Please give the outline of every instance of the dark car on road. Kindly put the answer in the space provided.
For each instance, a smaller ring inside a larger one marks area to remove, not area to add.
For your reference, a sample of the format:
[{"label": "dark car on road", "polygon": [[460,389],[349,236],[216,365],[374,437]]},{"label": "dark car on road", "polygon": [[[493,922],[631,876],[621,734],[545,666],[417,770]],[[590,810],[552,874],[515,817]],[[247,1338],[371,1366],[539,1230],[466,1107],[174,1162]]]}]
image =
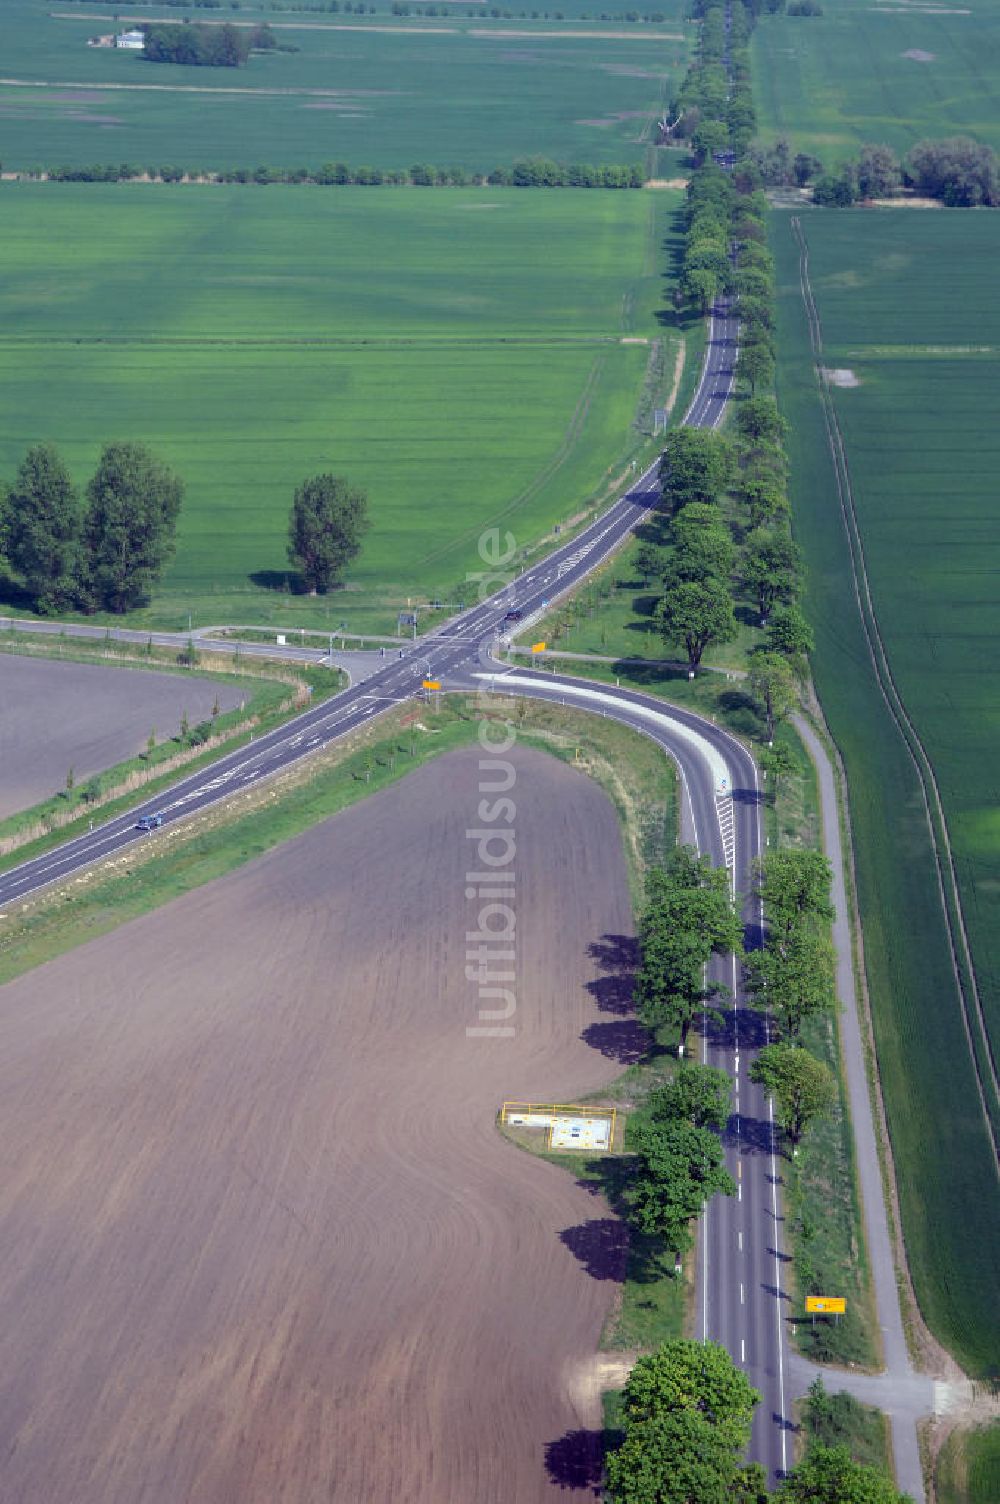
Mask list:
[{"label": "dark car on road", "polygon": [[524,613],[519,609],[512,609],[507,611],[504,617],[504,622],[516,623],[522,621]]},{"label": "dark car on road", "polygon": [[145,831],[151,831],[162,826],[163,820],[163,815],[158,813],[142,816],[137,823],[136,828]]}]

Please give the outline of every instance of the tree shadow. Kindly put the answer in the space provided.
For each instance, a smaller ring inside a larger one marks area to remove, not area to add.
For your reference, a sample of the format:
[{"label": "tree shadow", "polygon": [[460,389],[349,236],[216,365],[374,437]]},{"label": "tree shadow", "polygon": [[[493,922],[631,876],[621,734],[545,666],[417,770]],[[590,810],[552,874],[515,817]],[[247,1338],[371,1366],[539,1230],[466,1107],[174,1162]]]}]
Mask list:
[{"label": "tree shadow", "polygon": [[733,1052],[738,1042],[741,1051],[758,1050],[768,1043],[767,1021],[765,1015],[752,1007],[740,1006],[735,1013],[732,1007],[710,1008],[705,1015],[695,1018],[692,1028],[711,1046]]},{"label": "tree shadow", "polygon": [[611,666],[616,673],[627,675],[632,683],[640,687],[648,687],[670,682],[686,681],[688,677],[686,666],[666,660],[637,662],[621,658]]},{"label": "tree shadow", "polygon": [[634,536],[640,542],[646,542],[659,547],[666,547],[671,542],[670,517],[663,511],[652,511],[634,530]]},{"label": "tree shadow", "polygon": [[609,1059],[623,1066],[637,1065],[648,1057],[653,1043],[653,1037],[638,1020],[633,1018],[588,1025],[579,1036],[585,1043]]},{"label": "tree shadow", "polygon": [[303,593],[303,585],[301,577],[297,571],[289,569],[280,571],[268,569],[252,572],[249,576],[251,583],[260,589],[288,594],[293,593]]},{"label": "tree shadow", "polygon": [[607,934],[588,946],[588,957],[599,966],[604,974],[586,984],[600,1011],[612,1013],[622,1016],[631,1013],[635,974],[639,961],[639,947],[636,937],[629,935]]},{"label": "tree shadow", "polygon": [[791,1301],[791,1295],[779,1287],[769,1283],[762,1282],[761,1289],[767,1294],[780,1301]]},{"label": "tree shadow", "polygon": [[582,1265],[589,1276],[596,1280],[623,1283],[629,1244],[629,1234],[627,1225],[617,1218],[608,1217],[589,1221],[563,1230],[559,1234],[559,1239]]},{"label": "tree shadow", "polygon": [[19,610],[34,611],[35,607],[34,597],[19,583],[9,576],[0,574],[0,604],[12,607]]},{"label": "tree shadow", "polygon": [[777,1133],[768,1120],[754,1117],[740,1113],[735,1113],[730,1116],[722,1135],[723,1144],[728,1147],[739,1147],[745,1154],[759,1154],[769,1156],[778,1149]]},{"label": "tree shadow", "polygon": [[734,689],[725,691],[719,697],[720,708],[725,711],[728,724],[739,733],[749,737],[759,736],[762,724],[757,704],[749,694],[742,690]]},{"label": "tree shadow", "polygon": [[545,1447],[545,1466],[550,1479],[557,1487],[579,1491],[588,1490],[594,1498],[600,1498],[602,1491],[605,1435],[603,1431],[578,1429],[566,1433],[557,1440],[547,1443]]},{"label": "tree shadow", "polygon": [[601,1196],[615,1215],[624,1219],[627,1209],[627,1193],[635,1174],[635,1166],[630,1158],[616,1156],[596,1158],[585,1163],[586,1179],[578,1179],[576,1185],[594,1197]]}]

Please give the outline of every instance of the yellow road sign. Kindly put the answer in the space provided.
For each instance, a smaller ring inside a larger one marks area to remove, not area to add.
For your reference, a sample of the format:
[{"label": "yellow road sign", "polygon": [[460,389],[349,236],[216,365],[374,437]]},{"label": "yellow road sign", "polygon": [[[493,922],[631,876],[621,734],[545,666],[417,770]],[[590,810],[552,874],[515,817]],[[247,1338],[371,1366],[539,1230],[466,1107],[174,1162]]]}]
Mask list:
[{"label": "yellow road sign", "polygon": [[441,687],[440,681],[426,679],[422,681],[422,686],[425,690],[438,691]]},{"label": "yellow road sign", "polygon": [[547,644],[543,641],[532,644],[531,649],[531,653],[539,653],[545,650]]},{"label": "yellow road sign", "polygon": [[846,1299],[837,1297],[807,1296],[805,1302],[806,1312],[810,1314],[834,1314],[841,1315],[845,1313],[846,1307]]}]

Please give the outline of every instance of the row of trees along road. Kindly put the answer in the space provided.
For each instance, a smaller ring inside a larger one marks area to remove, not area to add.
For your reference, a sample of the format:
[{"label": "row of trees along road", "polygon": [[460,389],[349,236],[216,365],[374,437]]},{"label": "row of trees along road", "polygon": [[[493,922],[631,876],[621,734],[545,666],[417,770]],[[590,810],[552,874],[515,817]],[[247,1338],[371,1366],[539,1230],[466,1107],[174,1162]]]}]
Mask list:
[{"label": "row of trees along road", "polygon": [[[732,88],[723,65],[725,36],[722,6],[695,2],[702,22],[699,58],[686,80],[676,112],[701,164],[689,184],[683,296],[706,310],[722,290],[734,295],[741,324],[740,375],[748,391],[739,406],[735,444],[713,433],[683,428],[669,435],[661,469],[664,510],[638,558],[640,570],[664,583],[657,615],[665,641],[684,644],[692,674],[710,641],[725,642],[737,635],[733,593],[749,593],[768,638],[754,657],[750,680],[764,713],[770,741],[813,642],[796,604],[801,570],[788,522],[782,423],[773,398],[760,393],[773,382],[773,264],[765,246],[764,202],[739,172],[754,126],[745,44],[754,15],[738,2],[732,4]],[[744,1462],[758,1395],[721,1346],[678,1340],[637,1361],[624,1390],[623,1440],[607,1457],[607,1497],[612,1504],[819,1504],[903,1504],[888,1477],[854,1463],[846,1449],[815,1446],[770,1497],[762,1468]],[[759,1053],[750,1072],[776,1099],[778,1118],[795,1148],[810,1122],[834,1103],[835,1079],[797,1040],[804,1018],[835,1005],[829,925],[831,868],[818,852],[772,851],[758,865],[755,881],[769,922],[764,947],[744,958],[751,1001],[769,1012],[780,1036]],[[713,952],[742,951],[743,932],[726,872],[684,846],[649,874],[639,928],[641,958],[634,995],[642,1020],[652,1029],[675,1029],[682,1058],[690,1025],[701,1010],[714,1007],[722,989],[707,982],[704,968]],[[732,1083],[725,1071],[684,1063],[668,1086],[653,1091],[628,1128],[637,1163],[628,1199],[632,1221],[679,1254],[690,1245],[692,1221],[712,1193],[735,1193],[717,1134],[728,1118]],[[738,168],[731,178],[711,165],[712,151],[734,150]],[[729,518],[722,503],[733,497],[738,516]]]},{"label": "row of trees along road", "polygon": [[[755,127],[747,44],[758,9],[735,1],[731,8],[730,71],[725,70],[725,12],[717,2],[695,6],[702,21],[698,52],[675,102],[671,135],[689,139],[698,165],[687,186],[685,243],[678,302],[705,314],[722,293],[730,297],[740,320],[740,347],[736,369],[741,392],[732,439],[709,431],[681,428],[668,435],[660,468],[662,511],[648,528],[636,562],[645,581],[657,581],[663,590],[654,615],[665,643],[685,650],[691,675],[697,672],[707,647],[732,641],[738,634],[737,612],[750,605],[766,637],[755,649],[748,683],[764,718],[767,742],[795,701],[813,636],[798,606],[802,562],[790,530],[782,420],[770,390],[774,375],[774,264],[766,245],[766,205],[748,151]],[[734,171],[724,172],[712,158],[723,151],[734,154]]]},{"label": "row of trees along road", "polygon": [[624,1388],[620,1444],[606,1456],[607,1498],[611,1504],[770,1504],[908,1504],[889,1479],[878,1470],[854,1462],[846,1448],[812,1445],[796,1468],[769,1495],[763,1468],[745,1461],[754,1413],[761,1397],[721,1345],[680,1339],[663,1344],[656,1352],[637,1359]]},{"label": "row of trees along road", "polygon": [[[835,1104],[837,1084],[828,1067],[802,1047],[799,1036],[805,1018],[835,1010],[834,955],[829,933],[831,869],[818,851],[774,850],[759,862],[755,879],[768,921],[763,947],[744,956],[747,987],[752,1004],[768,1012],[776,1038],[759,1053],[750,1073],[776,1100],[778,1120],[795,1151],[809,1124]],[[654,1032],[666,1027],[678,1037],[678,1053],[683,1060],[690,1026],[699,1013],[716,1009],[725,988],[706,980],[706,966],[711,955],[742,952],[743,932],[726,869],[714,868],[690,847],[679,847],[664,867],[650,869],[639,927],[641,956],[634,997],[642,1020]],[[658,1236],[678,1256],[690,1245],[690,1225],[711,1193],[735,1190],[724,1166],[716,1130],[726,1126],[731,1086],[726,1072],[691,1063],[667,1087],[654,1091],[629,1128],[638,1163],[630,1198],[631,1218],[644,1232]]]},{"label": "row of trees along road", "polygon": [[183,483],[142,444],[125,442],[106,446],[82,501],[66,466],[52,445],[37,445],[28,451],[13,482],[0,497],[0,547],[11,569],[18,575],[32,607],[42,615],[70,609],[124,611],[147,600],[151,589],[174,550],[175,529],[183,495]]},{"label": "row of trees along road", "polygon": [[804,1021],[818,1014],[831,1014],[836,1010],[835,955],[829,928],[834,913],[829,899],[833,872],[822,853],[801,849],[778,849],[769,852],[757,865],[757,883],[767,922],[763,947],[746,956],[746,985],[753,1004],[769,1014],[780,1037],[760,1051],[749,1074],[775,1098],[778,1120],[791,1142],[793,1154],[810,1123],[835,1105],[838,1085],[830,1069],[801,1045],[800,1034]]}]

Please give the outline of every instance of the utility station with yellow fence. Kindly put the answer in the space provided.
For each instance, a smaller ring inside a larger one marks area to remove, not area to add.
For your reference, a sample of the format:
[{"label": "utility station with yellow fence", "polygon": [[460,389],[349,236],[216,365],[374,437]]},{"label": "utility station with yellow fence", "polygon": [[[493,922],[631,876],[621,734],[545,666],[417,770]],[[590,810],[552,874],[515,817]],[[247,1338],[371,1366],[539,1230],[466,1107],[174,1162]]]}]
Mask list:
[{"label": "utility station with yellow fence", "polygon": [[501,1127],[545,1132],[545,1148],[553,1150],[585,1150],[591,1152],[610,1152],[614,1149],[617,1112],[616,1108],[570,1104],[546,1104],[512,1101],[504,1101],[499,1114]]}]

